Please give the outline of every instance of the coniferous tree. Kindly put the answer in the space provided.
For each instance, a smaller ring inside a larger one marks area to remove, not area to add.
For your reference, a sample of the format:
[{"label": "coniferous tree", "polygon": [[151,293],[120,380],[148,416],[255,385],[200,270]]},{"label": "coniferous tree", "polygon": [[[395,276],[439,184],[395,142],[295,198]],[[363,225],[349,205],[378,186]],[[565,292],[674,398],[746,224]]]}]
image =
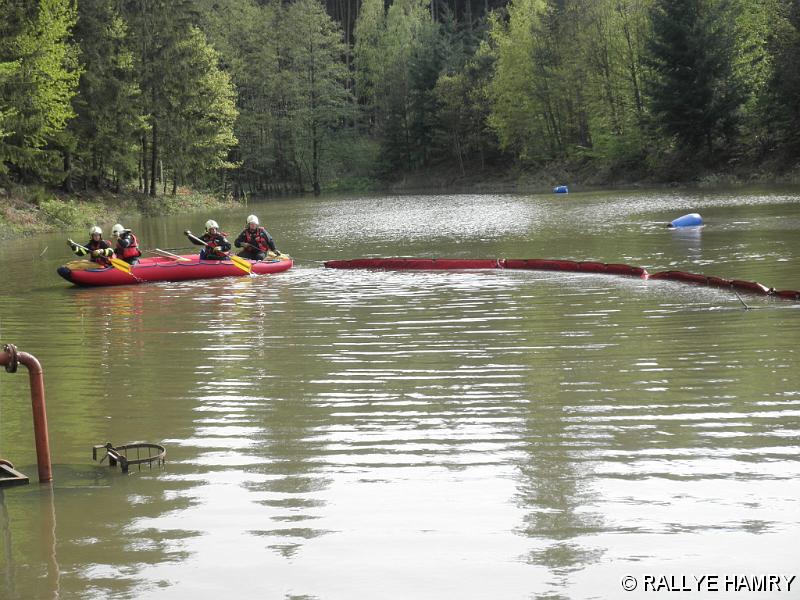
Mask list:
[{"label": "coniferous tree", "polygon": [[85,188],[89,183],[96,187],[109,185],[116,190],[136,174],[137,140],[142,127],[139,115],[139,88],[136,79],[134,55],[130,47],[127,26],[117,11],[115,0],[82,0],[79,5],[79,19],[74,31],[75,41],[80,45],[83,70],[79,85],[79,94],[72,100],[76,115],[69,128],[76,141],[75,160],[71,161],[77,174],[83,178]]},{"label": "coniferous tree", "polygon": [[386,20],[383,0],[364,0],[355,27],[355,42],[353,54],[355,95],[365,117],[366,126],[365,130],[370,133],[374,127],[379,124],[380,112],[378,108],[378,97],[383,75],[386,70],[385,55],[382,50],[385,36]]},{"label": "coniferous tree", "polygon": [[0,1],[0,128],[4,131],[0,138],[0,164],[16,178],[23,181],[40,181],[60,177],[61,155],[57,147],[59,139],[73,113],[70,102],[76,90],[80,72],[77,59],[78,50],[70,40],[70,31],[76,20],[76,13],[70,0],[42,0],[35,2],[20,0]]},{"label": "coniferous tree", "polygon": [[272,4],[261,5],[251,1],[231,0],[213,0],[203,4],[203,28],[210,42],[220,54],[220,61],[230,76],[236,91],[238,117],[233,130],[238,143],[231,151],[230,160],[237,165],[231,171],[234,181],[233,194],[238,197],[247,190],[260,191],[279,189],[286,179],[283,162],[278,157],[277,130],[283,116],[279,111],[282,88],[278,58],[280,40],[278,15],[282,14],[280,7]]},{"label": "coniferous tree", "polygon": [[680,148],[691,151],[705,147],[708,155],[712,155],[714,140],[720,135],[729,137],[734,133],[737,119],[737,111],[744,101],[743,90],[734,70],[735,18],[730,4],[725,0],[656,0],[652,15],[653,34],[650,45],[650,65],[655,75],[649,91],[651,109],[657,122],[668,135],[674,136]]},{"label": "coniferous tree", "polygon": [[[192,172],[214,169],[227,164],[219,158],[220,147],[229,148],[235,140],[230,130],[233,107],[228,102],[234,94],[227,76],[221,75],[217,64],[212,64],[217,56],[209,49],[204,36],[194,25],[200,20],[197,4],[188,0],[139,0],[126,5],[126,17],[130,24],[130,35],[134,41],[140,77],[142,116],[148,128],[141,137],[141,190],[153,196],[157,194],[157,179],[166,187],[166,171],[172,171],[174,191],[177,180],[183,180]],[[191,158],[194,151],[198,160]],[[178,138],[186,134],[185,141]]]},{"label": "coniferous tree", "polygon": [[482,44],[468,63],[452,75],[445,73],[439,77],[434,90],[438,106],[436,124],[436,145],[441,160],[447,155],[455,157],[462,174],[466,174],[465,163],[477,161],[481,169],[485,168],[487,160],[495,159],[499,151],[497,139],[488,122],[491,104],[488,95],[488,89],[494,66],[494,56],[487,44]]},{"label": "coniferous tree", "polygon": [[291,110],[295,147],[297,158],[311,183],[315,196],[321,192],[320,171],[326,144],[337,128],[342,127],[351,106],[349,93],[346,87],[348,76],[347,70],[342,61],[345,52],[341,30],[325,12],[318,0],[297,0],[286,9],[285,32],[287,68],[285,75],[291,97]]},{"label": "coniferous tree", "polygon": [[[0,176],[4,175],[7,171],[7,166],[5,157],[4,141],[12,132],[13,125],[12,118],[15,112],[14,106],[6,99],[4,95],[0,94]],[[20,67],[19,62],[12,60],[4,60],[0,59],[0,90],[5,90],[8,83],[15,78]]]},{"label": "coniferous tree", "polygon": [[797,2],[781,3],[774,24],[774,37],[771,44],[771,51],[774,67],[763,100],[764,109],[761,120],[769,134],[769,139],[784,147],[793,161],[800,146],[800,70],[798,66],[800,62],[800,6]]},{"label": "coniferous tree", "polygon": [[389,7],[379,44],[379,55],[381,59],[375,71],[375,101],[381,141],[381,170],[386,174],[413,169],[425,163],[429,149],[429,132],[425,128],[430,125],[435,109],[432,92],[438,75],[438,24],[431,19],[426,0],[399,0]]},{"label": "coniferous tree", "polygon": [[173,182],[172,191],[173,196],[179,182],[203,183],[205,173],[232,166],[227,160],[229,150],[236,142],[233,132],[233,125],[236,118],[235,93],[227,74],[218,68],[219,55],[207,42],[205,36],[199,29],[192,27],[186,36],[168,49],[165,63],[164,94],[166,111],[161,128],[162,150],[165,164],[172,173]]}]

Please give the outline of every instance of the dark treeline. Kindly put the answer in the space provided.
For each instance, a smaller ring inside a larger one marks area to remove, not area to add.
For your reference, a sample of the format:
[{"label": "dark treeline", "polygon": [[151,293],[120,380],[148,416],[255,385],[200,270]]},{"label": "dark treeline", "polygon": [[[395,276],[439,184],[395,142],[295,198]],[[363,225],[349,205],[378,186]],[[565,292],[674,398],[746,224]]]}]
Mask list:
[{"label": "dark treeline", "polygon": [[284,192],[356,185],[431,168],[467,174],[488,166],[535,168],[554,163],[586,163],[604,173],[689,175],[693,169],[745,163],[791,166],[800,145],[800,4],[793,0],[461,0],[293,0],[289,1],[221,0],[0,0],[0,181],[56,184],[68,190],[137,188],[144,194],[174,193],[180,184],[211,188],[226,194]]}]

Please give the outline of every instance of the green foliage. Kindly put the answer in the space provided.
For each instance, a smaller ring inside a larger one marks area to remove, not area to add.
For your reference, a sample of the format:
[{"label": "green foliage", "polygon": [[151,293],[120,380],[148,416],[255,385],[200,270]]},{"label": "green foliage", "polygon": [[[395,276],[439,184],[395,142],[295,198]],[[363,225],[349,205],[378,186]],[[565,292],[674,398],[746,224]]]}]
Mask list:
[{"label": "green foliage", "polygon": [[235,94],[229,76],[219,68],[219,55],[206,41],[205,34],[193,24],[198,17],[194,3],[188,0],[140,0],[125,6],[132,47],[136,49],[137,68],[140,74],[139,85],[142,91],[140,104],[141,116],[146,128],[141,137],[140,181],[143,191],[155,196],[161,182],[166,188],[166,177],[172,177],[172,194],[176,193],[178,184],[185,182],[205,184],[211,171],[231,167],[226,155],[236,141],[232,129],[235,118]]},{"label": "green foliage", "polygon": [[295,0],[286,10],[284,25],[284,40],[286,68],[284,78],[288,94],[288,110],[292,125],[291,129],[296,159],[316,194],[321,191],[320,174],[320,162],[326,143],[349,116],[351,104],[349,93],[345,86],[348,76],[346,68],[341,59],[345,52],[341,30],[327,14],[318,0]]},{"label": "green foliage", "polygon": [[514,0],[508,9],[508,23],[494,17],[490,22],[490,38],[496,61],[495,75],[489,87],[492,109],[489,121],[496,131],[502,147],[511,151],[523,161],[546,161],[566,156],[591,146],[588,117],[585,63],[580,60],[580,45],[564,43],[578,36],[582,17],[577,3],[549,3],[545,0]]},{"label": "green foliage", "polygon": [[384,7],[384,0],[363,0],[362,7],[355,26],[354,67],[355,94],[368,119],[368,126],[372,125],[376,117],[375,113],[378,102],[378,90],[381,84],[383,74],[386,68],[382,49],[386,28],[386,17]]},{"label": "green foliage", "polygon": [[463,174],[494,161],[507,166],[592,163],[601,174],[643,169],[672,178],[691,174],[701,148],[709,165],[778,151],[791,163],[800,147],[800,10],[797,3],[773,0],[501,0],[495,12],[473,17],[474,4],[443,4],[437,0],[364,0],[352,15],[348,3],[327,3],[338,24],[318,0],[291,0],[282,3],[259,0],[0,0],[0,181],[62,184],[67,189],[137,187],[150,195],[185,184],[212,187],[237,197],[253,192],[368,186],[377,177],[394,178],[418,169],[458,167]]},{"label": "green foliage", "polygon": [[236,188],[235,193],[239,194],[246,183],[258,189],[262,188],[266,180],[285,180],[287,176],[286,162],[280,159],[281,146],[278,132],[282,130],[281,121],[285,119],[282,102],[283,88],[278,60],[278,54],[281,44],[277,34],[280,24],[278,15],[283,14],[279,6],[234,0],[214,0],[203,7],[203,28],[210,42],[219,52],[236,92],[236,106],[238,113],[234,126],[234,134],[238,142],[231,150],[230,159],[239,166],[232,170]]},{"label": "green foliage", "polygon": [[36,3],[7,0],[0,2],[0,133],[0,163],[5,171],[11,171],[17,180],[49,179],[59,163],[59,154],[49,146],[65,128],[68,120],[74,116],[70,101],[75,93],[80,72],[77,61],[78,49],[70,40],[70,31],[76,20],[76,13],[72,2],[65,0],[42,0]]},{"label": "green foliage", "polygon": [[796,154],[800,147],[800,70],[797,66],[800,62],[800,6],[796,3],[779,3],[774,14],[773,37],[770,46],[770,53],[774,66],[761,100],[761,122],[768,137],[765,141],[766,149],[772,150],[772,143],[785,148],[789,158],[796,161]]},{"label": "green foliage", "polygon": [[580,49],[579,59],[585,66],[586,79],[584,92],[591,143],[590,155],[599,161],[624,164],[642,159],[646,144],[642,131],[644,109],[641,89],[644,77],[641,58],[648,33],[646,4],[632,1],[599,0],[587,6],[583,16],[586,25],[577,31]]},{"label": "green foliage", "polygon": [[502,148],[509,150],[524,161],[538,158],[548,155],[548,145],[552,146],[552,140],[547,139],[548,126],[546,110],[548,76],[540,70],[546,65],[535,62],[536,57],[541,53],[537,34],[541,27],[546,5],[544,0],[514,0],[509,7],[508,24],[495,16],[490,19],[490,39],[496,63],[495,74],[489,86],[492,109],[489,122],[496,131]]},{"label": "green foliage", "polygon": [[356,93],[365,106],[371,131],[379,135],[382,143],[381,169],[385,174],[419,167],[429,161],[436,111],[434,88],[443,64],[443,50],[439,24],[431,20],[426,0],[397,0],[384,12],[383,3],[368,1],[356,26],[357,41],[354,61],[356,68]]},{"label": "green foliage", "polygon": [[461,171],[465,175],[465,163],[473,163],[477,160],[482,169],[488,160],[493,160],[499,156],[498,140],[489,123],[491,104],[489,97],[489,89],[494,71],[495,55],[485,39],[478,47],[474,55],[458,71],[451,74],[445,73],[440,76],[434,89],[437,105],[437,115],[435,133],[435,146],[440,159],[447,156],[455,158]]},{"label": "green foliage", "polygon": [[80,44],[83,69],[79,85],[79,92],[72,101],[77,116],[70,124],[69,130],[76,141],[72,163],[73,172],[66,175],[82,180],[84,189],[91,183],[94,187],[108,186],[118,189],[121,182],[129,181],[136,174],[137,160],[137,139],[144,125],[139,116],[140,89],[136,79],[135,58],[130,46],[127,25],[115,8],[117,3],[113,0],[82,0],[79,4],[79,19],[74,31],[75,40]]},{"label": "green foliage", "polygon": [[218,69],[219,55],[207,42],[205,36],[199,29],[192,27],[185,38],[181,39],[166,49],[164,86],[162,90],[165,111],[161,127],[163,157],[177,181],[185,181],[194,173],[201,173],[233,166],[227,160],[228,150],[237,142],[232,131],[237,114],[235,106],[235,93],[228,74]]},{"label": "green foliage", "polygon": [[79,223],[79,219],[80,211],[73,201],[63,201],[52,198],[41,202],[39,206],[45,220],[55,224],[71,225],[78,224],[86,224],[84,223]]},{"label": "green foliage", "polygon": [[650,103],[655,119],[667,134],[674,136],[680,148],[692,152],[704,146],[711,155],[715,139],[719,136],[732,137],[737,123],[737,112],[744,101],[743,87],[734,70],[736,16],[731,5],[723,0],[657,0],[652,16],[653,35],[650,47],[652,68],[655,74],[650,91]]},{"label": "green foliage", "polygon": [[373,189],[377,180],[376,168],[377,160],[380,150],[379,143],[371,137],[360,135],[355,128],[341,128],[327,139],[325,145],[325,151],[320,158],[320,183],[322,191],[341,190],[360,190]]}]

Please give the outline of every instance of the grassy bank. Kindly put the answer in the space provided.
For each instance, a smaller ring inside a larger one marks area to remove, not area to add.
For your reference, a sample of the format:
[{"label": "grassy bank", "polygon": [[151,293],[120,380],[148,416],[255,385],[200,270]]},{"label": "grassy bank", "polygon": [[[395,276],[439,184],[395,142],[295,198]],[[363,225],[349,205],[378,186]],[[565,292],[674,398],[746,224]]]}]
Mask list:
[{"label": "grassy bank", "polygon": [[108,192],[95,192],[83,194],[63,194],[38,186],[16,186],[0,188],[0,239],[4,239],[42,233],[90,226],[96,224],[106,228],[113,224],[140,215],[164,215],[230,207],[235,204],[232,200],[223,201],[210,195],[182,189],[174,196],[169,195],[153,197],[131,192],[115,194]]}]

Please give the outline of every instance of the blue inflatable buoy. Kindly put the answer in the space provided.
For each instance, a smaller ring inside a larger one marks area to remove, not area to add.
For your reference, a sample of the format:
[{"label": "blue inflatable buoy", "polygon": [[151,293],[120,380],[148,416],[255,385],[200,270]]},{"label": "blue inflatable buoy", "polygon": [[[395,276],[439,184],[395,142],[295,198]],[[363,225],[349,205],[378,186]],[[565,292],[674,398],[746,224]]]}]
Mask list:
[{"label": "blue inflatable buoy", "polygon": [[558,194],[563,193],[568,193],[568,187],[565,185],[557,185],[553,190],[553,192]]},{"label": "blue inflatable buoy", "polygon": [[704,224],[701,216],[697,213],[691,213],[682,216],[672,221],[669,225],[670,228],[692,227],[696,227],[701,226]]}]

